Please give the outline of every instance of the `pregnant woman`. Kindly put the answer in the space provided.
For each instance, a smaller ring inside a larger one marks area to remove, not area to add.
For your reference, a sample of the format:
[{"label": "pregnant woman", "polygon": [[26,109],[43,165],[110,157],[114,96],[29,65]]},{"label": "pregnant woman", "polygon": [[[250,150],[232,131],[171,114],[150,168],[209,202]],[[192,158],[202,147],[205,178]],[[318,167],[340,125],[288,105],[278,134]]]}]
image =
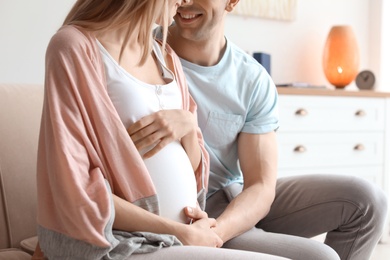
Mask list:
[{"label": "pregnant woman", "polygon": [[[171,23],[178,7],[191,0],[78,0],[69,13],[63,25],[50,41],[46,54],[45,97],[39,142],[37,179],[38,191],[38,234],[40,247],[48,259],[126,259],[129,255],[153,252],[163,247],[178,245],[201,245],[215,248],[221,246],[221,240],[211,229],[215,224],[215,219],[204,218],[190,225],[183,212],[186,206],[195,207],[199,198],[199,205],[203,208],[207,186],[208,168],[208,155],[203,146],[203,140],[196,121],[194,103],[190,97],[180,63],[177,57],[165,43],[167,28]],[[139,133],[155,127],[154,122],[144,123],[154,116],[164,116],[164,111],[173,109],[179,113],[186,113],[188,120],[182,124],[179,131],[187,131],[180,140],[175,140],[174,135],[155,130],[145,139]],[[155,23],[163,27],[166,34],[160,44],[153,39]]]}]

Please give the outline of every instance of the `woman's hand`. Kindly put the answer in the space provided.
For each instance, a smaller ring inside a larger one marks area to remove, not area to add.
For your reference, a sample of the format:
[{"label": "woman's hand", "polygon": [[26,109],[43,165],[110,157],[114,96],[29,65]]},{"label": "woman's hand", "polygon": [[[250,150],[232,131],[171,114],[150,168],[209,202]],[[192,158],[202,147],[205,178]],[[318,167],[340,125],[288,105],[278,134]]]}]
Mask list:
[{"label": "woman's hand", "polygon": [[192,224],[193,223],[201,219],[203,219],[208,218],[208,214],[199,207],[198,202],[197,205],[195,208],[191,207],[188,207],[184,208],[184,212],[187,217],[192,220]]},{"label": "woman's hand", "polygon": [[217,223],[215,219],[209,218],[203,218],[190,225],[177,222],[157,215],[139,207],[113,194],[113,198],[115,209],[114,229],[128,231],[128,232],[139,231],[151,232],[159,234],[169,234],[174,235],[185,245],[216,247],[221,247],[223,243],[221,238],[213,231]]},{"label": "woman's hand", "polygon": [[194,245],[214,247],[221,247],[223,244],[223,242],[219,236],[213,231],[217,224],[216,220],[212,218],[208,218],[208,214],[200,208],[198,204],[195,208],[189,207],[184,208],[184,211],[187,217],[188,217],[192,220],[190,225],[188,227],[189,230],[182,235],[177,236],[181,242],[186,245]]},{"label": "woman's hand", "polygon": [[138,149],[139,150],[155,144],[154,148],[147,152],[144,156],[145,159],[151,157],[167,145],[175,140],[179,140],[190,133],[196,133],[197,125],[194,117],[192,113],[186,110],[175,109],[177,110],[162,110],[142,118],[127,129],[128,133]]},{"label": "woman's hand", "polygon": [[202,218],[190,225],[183,225],[180,227],[184,228],[174,235],[185,245],[198,246],[216,247],[220,248],[223,244],[222,240],[212,229],[215,228],[217,223],[215,219],[211,218]]}]

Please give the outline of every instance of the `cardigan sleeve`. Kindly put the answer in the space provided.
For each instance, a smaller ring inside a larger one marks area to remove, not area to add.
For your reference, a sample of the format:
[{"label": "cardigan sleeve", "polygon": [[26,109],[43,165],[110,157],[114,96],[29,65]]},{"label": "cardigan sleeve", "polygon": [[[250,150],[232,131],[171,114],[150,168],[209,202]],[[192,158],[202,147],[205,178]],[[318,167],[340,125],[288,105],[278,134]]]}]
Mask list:
[{"label": "cardigan sleeve", "polygon": [[102,247],[108,247],[109,243],[104,236],[104,230],[110,218],[110,196],[105,184],[105,178],[102,172],[102,165],[93,154],[96,150],[87,133],[87,122],[83,117],[86,107],[79,105],[85,102],[82,91],[87,91],[87,85],[93,85],[101,88],[102,83],[95,79],[101,79],[92,59],[88,57],[83,45],[77,40],[80,35],[60,30],[52,39],[47,49],[46,57],[45,93],[38,150],[37,178],[38,188],[38,221],[41,226],[58,233]]},{"label": "cardigan sleeve", "polygon": [[[70,244],[69,239],[74,242],[79,241],[84,251],[99,252],[103,255],[118,242],[113,238],[112,225],[115,214],[112,199],[113,193],[153,213],[158,205],[149,202],[147,198],[153,198],[155,190],[142,159],[119,118],[106,90],[106,83],[100,53],[97,47],[95,38],[73,27],[68,26],[59,30],[52,38],[47,49],[46,58],[45,95],[38,150],[37,173],[38,195],[38,223],[41,229],[40,243],[43,249],[55,251],[62,243]],[[41,239],[46,239],[46,243],[41,243]]]}]

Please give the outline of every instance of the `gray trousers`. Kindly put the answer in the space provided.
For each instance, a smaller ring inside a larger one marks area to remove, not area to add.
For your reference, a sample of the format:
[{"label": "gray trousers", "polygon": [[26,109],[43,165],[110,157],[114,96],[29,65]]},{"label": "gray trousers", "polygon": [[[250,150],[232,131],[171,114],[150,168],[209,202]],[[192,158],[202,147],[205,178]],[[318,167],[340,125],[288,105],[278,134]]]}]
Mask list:
[{"label": "gray trousers", "polygon": [[240,250],[236,250],[223,248],[216,248],[193,246],[174,246],[161,249],[156,252],[152,253],[140,254],[134,254],[129,258],[132,260],[209,260],[207,259],[214,260],[286,260],[287,258],[269,255],[262,253],[253,252]]},{"label": "gray trousers", "polygon": [[[247,232],[225,243],[223,247],[264,253],[294,259],[310,260],[335,259],[368,260],[381,236],[385,224],[388,225],[387,220],[387,198],[381,189],[365,180],[350,176],[320,175],[306,175],[278,179],[275,200],[268,215],[253,228]],[[243,189],[241,184],[232,184],[211,196],[207,201],[207,211],[210,217],[218,217],[228,204]],[[307,238],[326,233],[325,243]]]}]

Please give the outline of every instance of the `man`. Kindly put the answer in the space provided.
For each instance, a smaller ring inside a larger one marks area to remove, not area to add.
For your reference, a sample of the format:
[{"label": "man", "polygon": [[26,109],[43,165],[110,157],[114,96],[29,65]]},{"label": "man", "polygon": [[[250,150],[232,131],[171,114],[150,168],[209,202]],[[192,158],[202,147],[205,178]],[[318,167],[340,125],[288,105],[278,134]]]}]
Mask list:
[{"label": "man", "polygon": [[[255,251],[297,259],[368,259],[380,237],[386,220],[387,201],[382,191],[365,181],[354,177],[319,175],[283,178],[277,179],[277,144],[275,131],[278,129],[277,98],[276,88],[266,71],[251,57],[224,37],[225,16],[234,9],[239,0],[193,0],[192,4],[179,8],[175,19],[176,25],[171,27],[168,42],[180,57],[185,71],[191,93],[198,105],[198,118],[210,156],[210,176],[208,197],[206,210],[210,217],[216,217],[217,225],[214,229],[224,243],[223,247]],[[309,238],[327,232],[325,243],[321,243]],[[203,213],[195,209],[187,214],[191,217],[196,218],[204,217]]]}]

